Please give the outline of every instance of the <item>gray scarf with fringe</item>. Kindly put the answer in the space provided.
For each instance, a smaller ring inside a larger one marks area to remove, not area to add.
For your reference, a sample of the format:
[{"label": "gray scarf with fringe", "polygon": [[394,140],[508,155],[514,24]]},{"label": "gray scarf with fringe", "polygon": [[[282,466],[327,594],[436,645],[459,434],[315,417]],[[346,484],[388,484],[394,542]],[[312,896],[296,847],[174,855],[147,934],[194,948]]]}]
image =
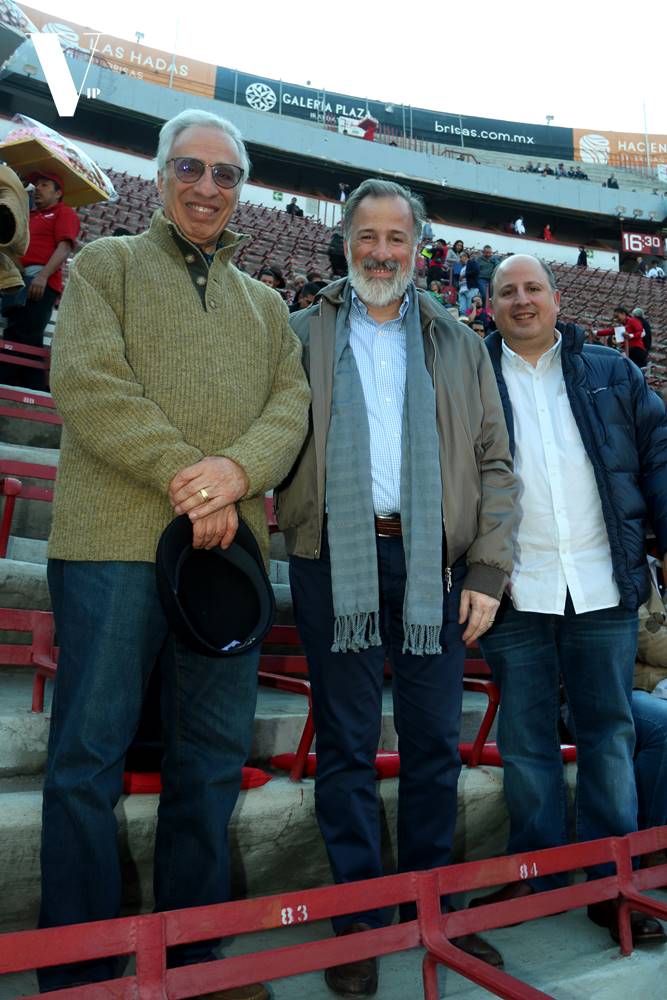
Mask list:
[{"label": "gray scarf with fringe", "polygon": [[[350,342],[351,287],[348,281],[342,305],[337,313],[332,410],[326,450],[328,525],[335,621],[332,652],[356,651],[381,644],[378,568],[370,467],[370,434],[362,385]],[[406,380],[402,426],[401,517],[407,575],[403,610],[404,652],[425,656],[440,653],[443,600],[442,563],[443,522],[442,517],[442,492],[434,385],[426,367],[416,288],[411,283],[408,289],[409,306],[405,316],[406,344]]]}]

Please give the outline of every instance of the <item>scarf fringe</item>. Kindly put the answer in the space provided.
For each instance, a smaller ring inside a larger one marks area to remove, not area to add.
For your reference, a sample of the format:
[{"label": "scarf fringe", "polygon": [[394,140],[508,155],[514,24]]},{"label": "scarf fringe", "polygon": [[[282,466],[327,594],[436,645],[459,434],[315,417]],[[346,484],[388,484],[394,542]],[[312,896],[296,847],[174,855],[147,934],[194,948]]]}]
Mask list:
[{"label": "scarf fringe", "polygon": [[357,613],[350,615],[341,615],[336,617],[334,623],[334,641],[331,648],[331,652],[358,652],[371,646],[381,646],[381,640],[379,628],[379,611]]},{"label": "scarf fringe", "polygon": [[408,624],[404,622],[404,642],[402,652],[419,656],[440,654],[442,651],[439,639],[441,629],[439,625]]}]

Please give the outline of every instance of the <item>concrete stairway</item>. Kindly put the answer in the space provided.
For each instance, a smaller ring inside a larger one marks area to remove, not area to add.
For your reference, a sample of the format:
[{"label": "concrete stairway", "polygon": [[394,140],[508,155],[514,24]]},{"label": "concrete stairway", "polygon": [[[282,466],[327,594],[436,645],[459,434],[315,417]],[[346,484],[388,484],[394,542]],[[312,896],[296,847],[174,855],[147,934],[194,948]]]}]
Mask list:
[{"label": "concrete stairway", "polygon": [[[39,845],[41,822],[41,788],[48,735],[48,700],[45,716],[30,713],[31,671],[20,669],[0,672],[0,921],[1,930],[35,925],[39,895]],[[256,895],[329,883],[329,870],[315,821],[312,779],[294,785],[283,773],[273,772],[274,778],[262,787],[242,792],[232,823],[235,891],[240,895]],[[507,835],[501,772],[493,767],[463,771],[457,840],[457,858],[479,858],[502,852]],[[146,909],[151,907],[152,848],[157,804],[156,795],[123,796],[117,811],[126,879],[129,889],[128,906]],[[271,756],[295,749],[305,719],[306,700],[300,696],[260,688],[250,762],[269,770]],[[385,818],[386,846],[389,866],[395,851],[394,839],[397,781],[392,779],[379,782]],[[485,708],[483,695],[465,694],[462,740],[473,739]],[[391,711],[391,692],[386,690],[381,747],[396,750],[396,738]]]}]

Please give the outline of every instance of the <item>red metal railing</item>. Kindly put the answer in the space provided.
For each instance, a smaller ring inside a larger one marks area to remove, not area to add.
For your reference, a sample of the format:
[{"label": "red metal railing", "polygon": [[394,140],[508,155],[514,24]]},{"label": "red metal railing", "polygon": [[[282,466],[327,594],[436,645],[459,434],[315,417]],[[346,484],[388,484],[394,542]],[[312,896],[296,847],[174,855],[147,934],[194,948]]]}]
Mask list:
[{"label": "red metal railing", "polygon": [[[0,936],[0,974],[11,974],[52,965],[136,954],[136,974],[111,981],[53,992],[61,1000],[140,997],[144,1000],[177,1000],[265,980],[269,981],[315,971],[334,965],[402,951],[422,945],[426,950],[423,967],[423,995],[426,1000],[438,1000],[437,965],[442,964],[497,995],[512,1000],[545,1000],[547,995],[524,982],[465,953],[452,944],[452,938],[554,914],[605,900],[619,900],[620,951],[625,955],[631,954],[630,908],[665,920],[667,907],[642,891],[666,884],[667,865],[633,872],[631,857],[667,848],[667,826],[619,837],[535,852],[445,867],[428,872],[415,872],[360,882],[219,905],[37,931],[17,932]],[[170,969],[166,965],[166,948],[196,941],[259,932],[373,908],[391,907],[408,902],[417,903],[417,920],[340,938],[331,938],[237,956],[206,963]],[[530,877],[557,873],[612,861],[617,872],[609,877],[532,895],[516,900],[441,915],[441,895],[485,888]]]}]

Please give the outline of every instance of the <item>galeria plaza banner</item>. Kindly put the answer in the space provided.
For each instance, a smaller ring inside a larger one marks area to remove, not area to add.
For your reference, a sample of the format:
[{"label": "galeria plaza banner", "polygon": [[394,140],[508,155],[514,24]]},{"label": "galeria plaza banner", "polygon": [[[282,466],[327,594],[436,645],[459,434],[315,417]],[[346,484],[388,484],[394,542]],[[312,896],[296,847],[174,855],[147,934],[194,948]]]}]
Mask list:
[{"label": "galeria plaza banner", "polygon": [[656,167],[661,164],[667,164],[667,136],[638,133],[626,133],[573,129],[575,158],[583,162],[605,164],[620,167]]},{"label": "galeria plaza banner", "polygon": [[214,96],[219,100],[248,107],[258,111],[316,122],[341,131],[349,131],[349,119],[362,120],[370,115],[378,121],[382,132],[466,149],[477,148],[569,160],[573,159],[572,129],[482,118],[432,111],[309,88],[218,66]]},{"label": "galeria plaza banner", "polygon": [[[95,62],[112,71],[204,97],[214,97],[215,67],[208,64],[123,40],[101,33],[95,47]],[[67,55],[73,55],[77,48],[88,54],[95,43],[98,32],[65,19],[51,15],[21,4],[21,9],[40,31],[59,34]]]}]

